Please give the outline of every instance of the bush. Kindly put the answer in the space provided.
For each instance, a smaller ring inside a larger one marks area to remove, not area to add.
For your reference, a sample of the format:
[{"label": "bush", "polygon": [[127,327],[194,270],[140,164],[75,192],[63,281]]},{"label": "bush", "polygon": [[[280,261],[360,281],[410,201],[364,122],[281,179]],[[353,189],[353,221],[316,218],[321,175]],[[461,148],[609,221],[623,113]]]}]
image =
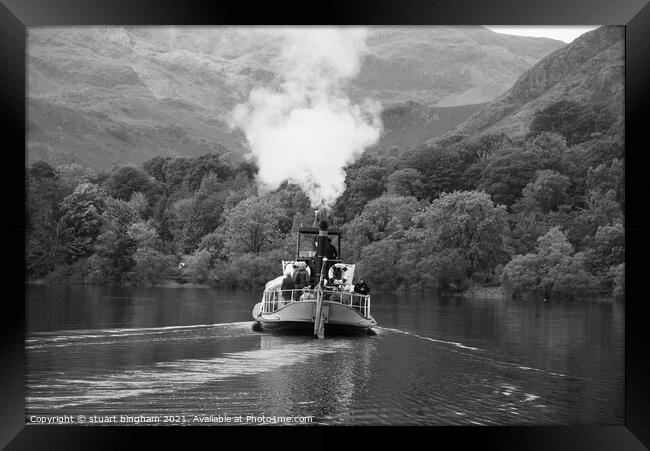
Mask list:
[{"label": "bush", "polygon": [[516,256],[504,267],[503,282],[504,288],[512,294],[519,294],[531,291],[549,297],[553,295],[571,296],[581,291],[598,287],[598,280],[585,269],[585,258],[583,253],[574,254],[573,246],[569,243],[564,234],[558,227],[553,227],[543,236],[537,240],[537,253]]},{"label": "bush", "polygon": [[608,129],[613,123],[615,118],[609,111],[608,105],[604,104],[598,105],[584,105],[571,101],[563,100],[552,104],[542,110],[536,112],[530,126],[530,134],[534,136],[545,131],[559,133],[565,136],[569,145],[580,143],[589,140],[593,134]]},{"label": "bush", "polygon": [[196,251],[193,255],[189,255],[184,258],[185,265],[182,271],[182,275],[188,276],[191,282],[200,284],[207,283],[210,279],[211,264],[212,258],[210,253],[206,250]]},{"label": "bush", "polygon": [[228,261],[224,260],[216,262],[213,270],[210,275],[211,279],[219,286],[235,289],[261,290],[268,281],[277,277],[282,274],[281,261],[283,257],[286,259],[287,255],[283,256],[281,251],[273,250],[265,253],[255,254],[251,253],[238,255]]},{"label": "bush", "polygon": [[625,292],[625,263],[621,263],[621,264],[611,267],[608,273],[609,278],[612,284],[612,295],[619,297],[624,296]]},{"label": "bush", "polygon": [[57,265],[45,278],[45,282],[48,284],[80,284],[88,282],[93,283],[89,278],[89,259],[81,259],[69,264],[65,264]]},{"label": "bush", "polygon": [[149,248],[140,248],[135,251],[134,258],[135,264],[133,274],[133,278],[136,283],[147,285],[160,283],[167,279],[178,275],[175,260],[173,256],[165,255],[156,250]]},{"label": "bush", "polygon": [[418,266],[422,275],[428,273],[428,278],[432,283],[440,291],[462,292],[468,288],[470,283],[466,269],[470,264],[460,251],[456,249],[445,249],[431,256],[427,259],[423,260]]},{"label": "bush", "polygon": [[362,277],[371,285],[376,286],[383,290],[396,290],[402,283],[402,278],[399,272],[396,270],[397,260],[400,254],[400,244],[397,240],[387,239],[386,240],[373,242],[363,248],[361,255],[361,259],[358,263],[357,275]]}]

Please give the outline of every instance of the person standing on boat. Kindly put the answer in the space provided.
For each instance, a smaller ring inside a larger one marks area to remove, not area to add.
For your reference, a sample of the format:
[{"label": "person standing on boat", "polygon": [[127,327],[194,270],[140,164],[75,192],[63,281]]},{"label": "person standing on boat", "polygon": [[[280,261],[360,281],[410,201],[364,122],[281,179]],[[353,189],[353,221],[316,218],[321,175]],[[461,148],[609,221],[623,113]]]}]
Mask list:
[{"label": "person standing on boat", "polygon": [[306,264],[309,268],[308,274],[309,276],[309,282],[308,284],[310,288],[315,288],[317,284],[316,277],[316,272],[314,269],[314,265],[311,263],[306,263]]},{"label": "person standing on boat", "polygon": [[366,295],[370,293],[370,289],[366,282],[362,279],[361,278],[354,286],[354,293],[360,294],[362,295]]},{"label": "person standing on boat", "polygon": [[293,278],[290,270],[285,271],[285,276],[282,281],[280,289],[281,289],[282,305],[289,303],[292,298],[293,290],[297,287],[294,278]]},{"label": "person standing on boat", "polygon": [[328,238],[327,256],[328,260],[336,260],[338,257],[338,252],[336,248],[332,243],[332,239]]},{"label": "person standing on boat", "polygon": [[327,262],[325,266],[325,268],[326,274],[338,258],[338,253],[337,249],[332,243],[332,239],[328,238],[327,250],[326,252]]},{"label": "person standing on boat", "polygon": [[306,269],[306,262],[299,262],[296,266],[296,270],[294,271],[294,275],[295,289],[302,289],[309,284],[309,277],[308,273]]}]

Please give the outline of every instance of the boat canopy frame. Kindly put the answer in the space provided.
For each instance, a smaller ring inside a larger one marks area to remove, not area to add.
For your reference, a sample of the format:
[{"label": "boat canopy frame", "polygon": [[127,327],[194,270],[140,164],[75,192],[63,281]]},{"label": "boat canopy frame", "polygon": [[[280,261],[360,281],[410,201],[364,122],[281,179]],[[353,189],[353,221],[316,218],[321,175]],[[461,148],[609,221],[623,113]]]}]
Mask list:
[{"label": "boat canopy frame", "polygon": [[[298,231],[298,237],[296,245],[296,261],[312,261],[316,256],[317,249],[316,240],[319,234],[320,230],[318,227],[300,227]],[[337,250],[338,258],[332,261],[341,262],[341,241],[342,231],[339,229],[327,229],[328,238],[331,238]]]}]

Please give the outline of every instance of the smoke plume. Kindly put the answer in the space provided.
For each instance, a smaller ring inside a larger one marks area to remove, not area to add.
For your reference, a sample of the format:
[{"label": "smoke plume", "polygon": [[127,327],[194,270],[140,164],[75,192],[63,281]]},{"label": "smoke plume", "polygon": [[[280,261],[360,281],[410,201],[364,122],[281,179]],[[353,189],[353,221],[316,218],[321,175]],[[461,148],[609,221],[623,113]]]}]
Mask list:
[{"label": "smoke plume", "polygon": [[344,190],[344,167],[355,160],[365,149],[378,141],[381,132],[380,105],[367,99],[359,104],[353,103],[345,92],[348,82],[358,74],[365,49],[366,30],[354,28],[338,29],[332,28],[292,29],[277,30],[281,44],[279,82],[272,86],[252,89],[247,102],[236,106],[232,114],[232,126],[244,131],[251,152],[259,166],[258,183],[264,188],[275,189],[285,180],[299,185],[309,197],[313,207],[331,207]]}]

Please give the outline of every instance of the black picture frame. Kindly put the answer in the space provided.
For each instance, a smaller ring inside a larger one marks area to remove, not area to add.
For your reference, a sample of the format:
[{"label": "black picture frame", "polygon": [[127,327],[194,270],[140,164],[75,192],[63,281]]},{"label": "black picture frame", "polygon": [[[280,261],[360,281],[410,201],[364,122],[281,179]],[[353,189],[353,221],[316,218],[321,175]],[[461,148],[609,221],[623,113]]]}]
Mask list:
[{"label": "black picture frame", "polygon": [[[650,7],[647,0],[497,0],[422,0],[406,2],[370,0],[328,3],[298,2],[266,2],[255,6],[242,2],[197,0],[190,2],[163,0],[102,1],[94,0],[0,0],[0,100],[0,111],[5,149],[2,182],[4,211],[0,220],[5,252],[3,271],[5,283],[0,326],[0,445],[9,449],[109,449],[148,446],[154,440],[165,447],[180,443],[186,449],[194,438],[208,439],[210,447],[225,446],[224,432],[233,432],[243,439],[242,446],[264,446],[265,440],[278,444],[297,429],[291,428],[252,429],[193,428],[26,426],[24,420],[24,319],[24,234],[24,192],[16,188],[24,185],[25,149],[25,27],[46,25],[183,25],[263,24],[470,25],[624,25],[626,29],[626,198],[625,225],[626,235],[625,426],[481,427],[400,428],[397,436],[392,428],[344,428],[369,447],[391,436],[407,446],[438,446],[444,440],[455,448],[470,444],[495,449],[629,450],[650,448],[650,356],[645,323],[650,319],[648,303],[643,297],[645,260],[649,253],[650,222],[645,217],[645,198],[650,192],[643,154],[649,150],[644,141],[650,108]],[[337,446],[338,428],[307,428],[306,441],[291,439],[300,446],[312,446],[312,442]]]}]

